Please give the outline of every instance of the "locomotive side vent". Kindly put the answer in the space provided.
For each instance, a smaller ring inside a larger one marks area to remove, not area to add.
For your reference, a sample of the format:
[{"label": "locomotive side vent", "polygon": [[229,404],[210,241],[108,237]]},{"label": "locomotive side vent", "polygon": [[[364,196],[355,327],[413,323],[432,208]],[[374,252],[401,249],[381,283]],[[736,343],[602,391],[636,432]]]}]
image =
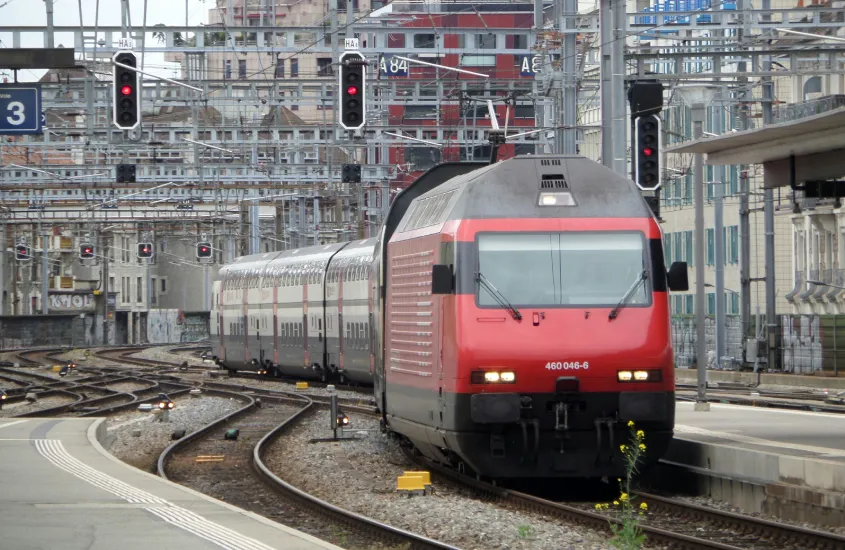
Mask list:
[{"label": "locomotive side vent", "polygon": [[540,189],[564,189],[568,190],[569,187],[563,175],[561,174],[548,174],[541,176]]},{"label": "locomotive side vent", "polygon": [[545,159],[541,160],[541,165],[544,166],[558,166],[562,165],[560,159]]}]

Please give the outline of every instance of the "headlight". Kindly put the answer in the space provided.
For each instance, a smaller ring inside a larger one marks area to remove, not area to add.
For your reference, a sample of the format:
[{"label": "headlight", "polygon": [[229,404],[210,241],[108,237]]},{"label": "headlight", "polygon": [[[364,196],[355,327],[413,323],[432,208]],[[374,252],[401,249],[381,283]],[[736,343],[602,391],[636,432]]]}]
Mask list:
[{"label": "headlight", "polygon": [[494,371],[490,370],[488,371],[475,371],[471,372],[470,382],[473,384],[484,384],[507,383],[515,383],[516,379],[515,371]]},{"label": "headlight", "polygon": [[658,382],[662,381],[662,370],[651,369],[650,370],[622,371],[617,371],[617,380],[620,382]]}]

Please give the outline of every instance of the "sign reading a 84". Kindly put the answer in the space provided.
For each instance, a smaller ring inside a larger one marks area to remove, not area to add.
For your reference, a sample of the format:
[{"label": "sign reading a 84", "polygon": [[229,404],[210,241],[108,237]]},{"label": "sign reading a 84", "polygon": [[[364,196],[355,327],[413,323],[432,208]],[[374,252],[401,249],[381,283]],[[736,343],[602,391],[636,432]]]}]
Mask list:
[{"label": "sign reading a 84", "polygon": [[379,68],[380,74],[390,77],[391,76],[408,76],[409,65],[408,61],[399,58],[389,54],[385,55],[381,55],[379,61]]}]

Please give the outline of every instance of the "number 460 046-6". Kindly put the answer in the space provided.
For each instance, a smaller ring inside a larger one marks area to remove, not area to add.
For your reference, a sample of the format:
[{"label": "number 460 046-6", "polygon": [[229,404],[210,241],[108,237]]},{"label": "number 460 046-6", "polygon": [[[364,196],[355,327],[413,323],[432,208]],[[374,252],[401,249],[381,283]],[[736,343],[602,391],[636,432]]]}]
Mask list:
[{"label": "number 460 046-6", "polygon": [[545,365],[545,369],[550,370],[589,370],[589,362],[585,361],[586,362],[549,362]]}]

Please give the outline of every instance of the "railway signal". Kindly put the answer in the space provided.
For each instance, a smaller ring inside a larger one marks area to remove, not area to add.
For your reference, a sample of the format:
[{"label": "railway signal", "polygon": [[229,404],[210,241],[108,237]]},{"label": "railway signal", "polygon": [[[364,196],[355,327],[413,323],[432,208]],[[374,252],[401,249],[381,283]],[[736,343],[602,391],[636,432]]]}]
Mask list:
[{"label": "railway signal", "polygon": [[634,181],[642,191],[656,191],[661,185],[661,151],[660,147],[661,129],[661,122],[659,117],[654,114],[638,117],[635,122],[634,143]]},{"label": "railway signal", "polygon": [[32,259],[31,249],[28,245],[24,244],[19,244],[15,246],[15,259],[20,261],[24,261]]},{"label": "railway signal", "polygon": [[198,259],[209,258],[212,256],[212,248],[209,242],[198,242],[196,246],[196,256]]},{"label": "railway signal", "polygon": [[89,244],[81,244],[79,250],[79,255],[80,259],[89,259],[94,258],[95,254],[94,247]]},{"label": "railway signal", "polygon": [[8,396],[4,390],[0,390],[0,410],[2,410],[2,406]]},{"label": "railway signal", "polygon": [[357,164],[344,164],[342,168],[342,182],[347,183],[361,183],[361,165]]},{"label": "railway signal", "polygon": [[339,122],[342,128],[349,130],[356,130],[362,128],[366,121],[366,70],[367,66],[365,57],[358,51],[345,51],[339,58],[340,67],[338,88],[340,95]]},{"label": "railway signal", "polygon": [[119,164],[116,168],[116,183],[136,183],[136,164]]},{"label": "railway signal", "polygon": [[143,243],[138,243],[137,256],[139,258],[151,258],[153,254],[153,250],[152,243],[145,242]]},{"label": "railway signal", "polygon": [[[139,82],[138,73],[132,69],[114,65],[113,70],[113,123],[122,130],[132,130],[139,126],[141,119]],[[122,51],[115,54],[112,61],[137,69],[137,59],[134,53],[126,51]]]}]

